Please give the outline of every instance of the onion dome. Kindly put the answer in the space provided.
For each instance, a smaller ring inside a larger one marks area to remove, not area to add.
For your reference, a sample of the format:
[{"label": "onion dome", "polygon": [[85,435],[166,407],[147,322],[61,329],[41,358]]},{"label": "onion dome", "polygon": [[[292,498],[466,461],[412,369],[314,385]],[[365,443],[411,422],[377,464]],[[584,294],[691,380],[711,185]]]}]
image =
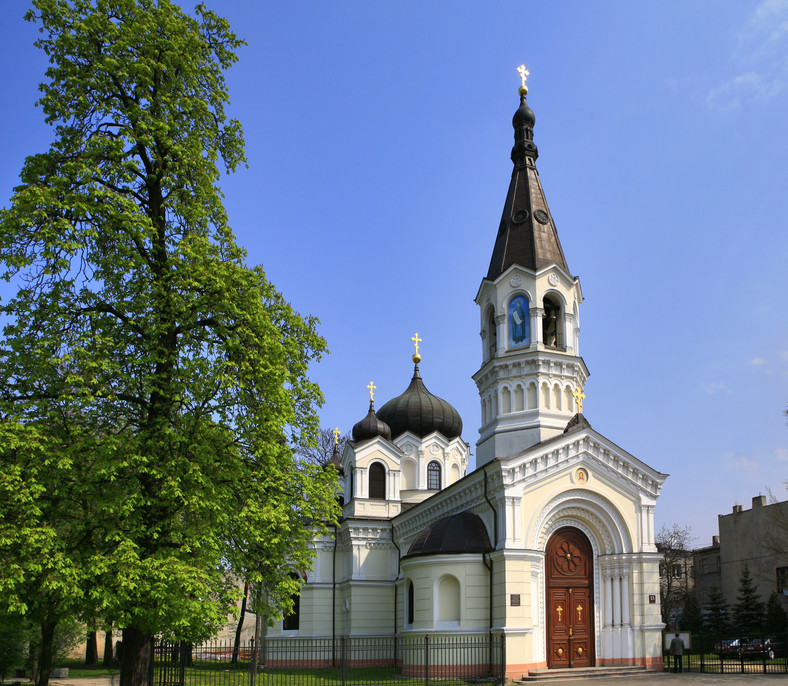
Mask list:
[{"label": "onion dome", "polygon": [[353,441],[358,442],[368,440],[379,436],[387,440],[391,439],[392,432],[389,426],[383,421],[376,416],[374,408],[374,401],[370,400],[370,404],[368,413],[365,418],[355,424],[352,430]]},{"label": "onion dome", "polygon": [[327,466],[331,465],[335,468],[340,476],[344,476],[344,469],[341,463],[341,456],[339,452],[339,448],[337,443],[335,443],[333,452],[332,456],[326,465]]},{"label": "onion dome", "polygon": [[473,513],[466,511],[439,520],[431,524],[421,531],[408,550],[407,556],[436,554],[481,553],[490,552],[492,548],[486,528],[479,516]]},{"label": "onion dome", "polygon": [[456,409],[447,401],[432,394],[427,390],[420,376],[418,362],[421,358],[417,353],[414,357],[414,374],[408,387],[403,394],[388,401],[377,413],[378,418],[388,424],[394,438],[408,431],[419,437],[424,437],[436,431],[449,439],[461,436],[462,420]]}]

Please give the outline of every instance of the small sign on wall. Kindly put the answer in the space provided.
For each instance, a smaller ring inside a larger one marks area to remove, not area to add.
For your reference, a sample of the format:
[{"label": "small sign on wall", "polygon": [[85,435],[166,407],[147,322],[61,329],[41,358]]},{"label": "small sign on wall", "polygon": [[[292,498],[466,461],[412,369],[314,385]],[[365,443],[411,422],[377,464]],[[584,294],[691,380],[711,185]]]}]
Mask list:
[{"label": "small sign on wall", "polygon": [[650,594],[649,597],[649,604],[655,604],[656,602],[656,595],[654,594]]},{"label": "small sign on wall", "polygon": [[513,606],[520,606],[521,603],[520,598],[520,594],[511,594],[510,597],[510,605]]}]

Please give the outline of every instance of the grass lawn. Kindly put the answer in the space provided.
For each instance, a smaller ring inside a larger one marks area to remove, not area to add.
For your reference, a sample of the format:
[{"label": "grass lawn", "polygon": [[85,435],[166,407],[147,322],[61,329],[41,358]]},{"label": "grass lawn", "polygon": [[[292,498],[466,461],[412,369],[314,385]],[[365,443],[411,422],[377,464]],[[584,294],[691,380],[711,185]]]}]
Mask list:
[{"label": "grass lawn", "polygon": [[95,665],[85,665],[84,660],[80,659],[72,659],[68,660],[60,660],[53,666],[56,668],[68,667],[69,671],[69,678],[86,678],[119,675],[120,671],[119,665],[114,665],[110,667],[105,667],[100,662]]}]

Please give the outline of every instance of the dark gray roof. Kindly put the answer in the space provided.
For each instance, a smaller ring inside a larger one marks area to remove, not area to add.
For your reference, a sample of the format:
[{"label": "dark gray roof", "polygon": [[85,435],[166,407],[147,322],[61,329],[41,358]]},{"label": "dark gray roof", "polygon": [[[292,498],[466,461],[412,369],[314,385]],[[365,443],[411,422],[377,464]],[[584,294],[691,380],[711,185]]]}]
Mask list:
[{"label": "dark gray roof", "polygon": [[557,264],[569,271],[535,165],[539,153],[533,141],[533,129],[535,118],[532,111],[527,105],[525,96],[521,95],[520,106],[513,118],[515,144],[511,156],[514,167],[487,275],[487,280],[494,280],[514,264],[535,271],[551,264]]},{"label": "dark gray roof", "polygon": [[467,511],[443,518],[427,526],[416,538],[408,550],[407,557],[419,555],[461,553],[484,553],[492,550],[486,528],[478,515]]},{"label": "dark gray roof", "polygon": [[411,382],[404,393],[384,404],[377,413],[377,417],[389,425],[393,439],[409,430],[418,437],[424,437],[435,431],[450,439],[461,435],[462,421],[458,412],[450,403],[430,393],[426,388],[420,376],[418,364],[416,364]]}]

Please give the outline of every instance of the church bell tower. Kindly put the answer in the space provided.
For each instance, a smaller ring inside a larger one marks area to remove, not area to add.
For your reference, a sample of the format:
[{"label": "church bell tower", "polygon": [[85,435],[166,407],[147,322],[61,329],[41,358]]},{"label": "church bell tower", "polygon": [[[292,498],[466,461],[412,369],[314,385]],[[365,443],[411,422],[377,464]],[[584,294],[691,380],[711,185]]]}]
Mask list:
[{"label": "church bell tower", "polygon": [[511,157],[514,167],[487,275],[482,281],[475,300],[480,309],[482,352],[482,366],[474,375],[481,399],[481,425],[475,464],[480,466],[496,458],[507,458],[562,432],[574,415],[582,412],[582,391],[589,373],[579,353],[579,307],[583,299],[579,280],[569,270],[535,165],[538,153],[533,137],[535,115],[526,102],[528,71],[521,65],[520,105],[513,117],[514,141]]}]

